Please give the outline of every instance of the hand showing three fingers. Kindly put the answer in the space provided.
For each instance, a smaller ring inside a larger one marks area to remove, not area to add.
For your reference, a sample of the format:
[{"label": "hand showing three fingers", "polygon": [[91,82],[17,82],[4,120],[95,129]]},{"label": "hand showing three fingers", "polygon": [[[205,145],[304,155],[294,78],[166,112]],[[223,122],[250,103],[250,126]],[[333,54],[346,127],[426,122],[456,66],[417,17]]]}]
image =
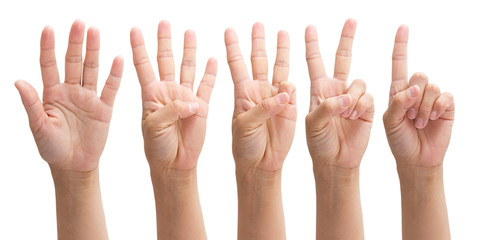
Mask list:
[{"label": "hand showing three fingers", "polygon": [[162,21],[158,28],[158,48],[157,57],[160,79],[162,81],[157,81],[146,51],[143,38],[139,29],[135,28],[131,29],[131,40],[134,62],[142,90],[143,108],[142,124],[146,156],[152,169],[166,170],[170,169],[183,170],[189,170],[195,168],[204,142],[209,99],[215,82],[215,77],[217,70],[217,63],[215,59],[210,59],[207,64],[206,71],[197,91],[197,96],[193,92],[195,72],[196,39],[194,32],[190,31],[185,32],[183,61],[181,67],[180,84],[175,83],[174,62],[172,53],[170,25],[167,21]]},{"label": "hand showing three fingers", "polygon": [[421,73],[414,74],[408,83],[407,68],[407,48],[409,29],[405,26],[401,26],[398,30],[396,36],[393,54],[392,85],[391,85],[389,107],[384,116],[384,123],[389,144],[399,167],[413,166],[428,167],[432,167],[441,165],[450,140],[452,126],[454,119],[454,103],[452,95],[448,93],[441,93],[438,87],[433,84],[429,84],[426,76]]},{"label": "hand showing three fingers", "polygon": [[278,32],[277,55],[273,73],[273,79],[271,85],[268,79],[268,63],[265,48],[265,38],[264,26],[260,23],[255,23],[252,32],[252,64],[253,80],[249,77],[244,60],[240,51],[237,37],[235,31],[228,28],[225,33],[225,42],[227,50],[227,57],[235,88],[235,106],[232,125],[233,139],[233,152],[238,171],[252,172],[256,170],[275,171],[280,170],[292,143],[296,122],[297,111],[296,106],[296,93],[294,85],[288,81],[289,65],[289,35],[284,31]]},{"label": "hand showing three fingers", "polygon": [[305,35],[306,47],[306,54],[311,84],[310,112],[306,118],[307,143],[314,163],[315,170],[328,167],[349,168],[358,168],[368,143],[374,112],[373,96],[366,93],[366,86],[363,80],[356,80],[348,87],[346,82],[351,62],[351,50],[356,27],[356,21],[350,18],[344,25],[338,49],[336,55],[334,77],[330,78],[326,76],[318,44],[316,29],[312,26],[307,27]]},{"label": "hand showing three fingers", "polygon": [[71,27],[65,67],[65,83],[60,83],[54,48],[54,33],[50,27],[46,27],[43,31],[41,39],[41,47],[40,62],[44,88],[42,104],[35,89],[25,81],[19,81],[15,84],[18,89],[29,118],[31,128],[41,156],[53,168],[83,172],[91,171],[97,168],[100,156],[104,148],[107,137],[115,96],[119,86],[123,68],[123,60],[119,56],[114,60],[109,77],[99,99],[96,92],[98,76],[99,56],[99,31],[93,27],[88,30],[86,48],[86,56],[83,64],[82,53],[85,26],[83,22],[77,20]]}]

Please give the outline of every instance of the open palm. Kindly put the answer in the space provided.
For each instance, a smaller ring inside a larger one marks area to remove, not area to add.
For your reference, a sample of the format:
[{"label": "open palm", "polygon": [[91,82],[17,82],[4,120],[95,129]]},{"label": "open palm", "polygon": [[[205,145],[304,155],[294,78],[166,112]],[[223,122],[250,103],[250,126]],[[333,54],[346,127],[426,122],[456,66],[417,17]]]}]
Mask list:
[{"label": "open palm", "polygon": [[428,83],[426,75],[419,73],[414,74],[408,82],[407,73],[407,49],[409,30],[407,26],[403,25],[398,30],[396,36],[393,54],[393,68],[389,107],[384,116],[384,123],[390,147],[397,161],[398,165],[408,165],[428,167],[439,166],[442,162],[450,140],[455,111],[453,98],[450,93],[441,93],[439,89],[436,85]]},{"label": "open palm", "polygon": [[197,95],[193,94],[193,86],[195,74],[195,63],[196,41],[195,34],[191,31],[186,31],[184,39],[184,54],[181,69],[180,84],[175,83],[174,64],[172,54],[170,24],[164,20],[158,26],[158,50],[157,57],[160,77],[161,81],[157,81],[146,51],[143,38],[139,29],[133,28],[131,32],[131,44],[133,52],[134,62],[142,90],[143,108],[142,124],[146,155],[151,165],[164,169],[171,169],[188,170],[195,167],[205,139],[206,123],[208,112],[208,104],[214,83],[217,70],[217,64],[215,59],[209,59],[205,74],[198,88]]},{"label": "open palm", "polygon": [[363,80],[355,80],[348,88],[346,83],[351,62],[351,50],[356,27],[356,20],[350,19],[345,23],[336,56],[334,77],[330,78],[326,76],[318,44],[316,29],[312,26],[307,27],[305,36],[307,59],[311,84],[310,112],[306,119],[307,139],[309,150],[316,168],[324,166],[332,166],[344,168],[351,168],[358,167],[368,143],[374,112],[373,96],[366,93],[366,86]]},{"label": "open palm", "polygon": [[228,61],[235,88],[235,107],[232,125],[233,137],[233,153],[238,167],[249,170],[257,168],[272,171],[281,169],[284,160],[291,146],[294,134],[297,113],[296,104],[296,94],[295,87],[287,81],[289,70],[289,35],[284,31],[278,32],[277,55],[274,69],[272,85],[268,80],[268,65],[265,48],[264,29],[262,23],[255,23],[252,32],[252,64],[253,80],[249,76],[243,58],[240,51],[236,34],[233,29],[227,29],[225,33],[225,40]]},{"label": "open palm", "polygon": [[65,83],[60,83],[54,50],[54,33],[50,27],[46,27],[43,31],[41,39],[41,50],[40,61],[44,88],[43,93],[43,104],[40,100],[34,88],[25,81],[19,81],[15,84],[19,91],[30,120],[30,125],[41,156],[52,166],[66,170],[81,171],[90,171],[97,168],[100,156],[104,148],[108,133],[115,95],[118,90],[123,67],[123,60],[119,56],[114,60],[110,75],[99,99],[96,92],[97,85],[99,58],[99,33],[97,29],[91,27],[88,31],[86,50],[86,55],[83,69],[82,52],[85,26],[81,21],[76,21],[72,26],[70,34],[65,67]]}]

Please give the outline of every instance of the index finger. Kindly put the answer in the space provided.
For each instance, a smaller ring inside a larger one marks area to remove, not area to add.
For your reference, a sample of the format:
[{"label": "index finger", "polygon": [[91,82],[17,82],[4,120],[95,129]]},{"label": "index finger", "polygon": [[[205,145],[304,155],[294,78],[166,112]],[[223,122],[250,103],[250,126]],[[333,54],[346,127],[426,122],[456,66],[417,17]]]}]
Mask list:
[{"label": "index finger", "polygon": [[395,41],[392,58],[392,81],[391,86],[390,95],[393,96],[397,93],[407,89],[408,85],[407,56],[407,50],[409,30],[406,25],[401,25],[397,31]]},{"label": "index finger", "polygon": [[225,42],[227,53],[227,59],[231,73],[234,83],[238,83],[245,80],[250,79],[247,70],[244,60],[239,47],[237,36],[234,30],[229,28],[225,32]]},{"label": "index finger", "polygon": [[308,68],[310,80],[313,81],[321,78],[326,76],[325,70],[320,51],[318,42],[318,38],[316,28],[311,25],[306,28],[305,34],[306,50],[306,57]]},{"label": "index finger", "polygon": [[133,60],[140,83],[143,87],[152,82],[156,80],[155,78],[153,69],[148,57],[148,55],[145,46],[143,37],[141,32],[139,28],[133,28],[130,33],[130,38],[133,55]]},{"label": "index finger", "polygon": [[41,36],[41,40],[40,47],[41,45],[40,59],[40,63],[43,82],[45,88],[47,88],[59,84],[59,75],[56,61],[55,52],[55,41],[53,29],[48,26],[44,28]]}]

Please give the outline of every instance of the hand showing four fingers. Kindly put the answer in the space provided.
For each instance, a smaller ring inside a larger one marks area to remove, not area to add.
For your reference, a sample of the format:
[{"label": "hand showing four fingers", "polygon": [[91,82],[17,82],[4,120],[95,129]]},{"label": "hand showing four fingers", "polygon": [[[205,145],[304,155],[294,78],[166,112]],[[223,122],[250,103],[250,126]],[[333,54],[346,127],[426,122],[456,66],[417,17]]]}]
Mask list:
[{"label": "hand showing four fingers", "polygon": [[417,166],[422,167],[432,167],[441,165],[450,140],[455,111],[453,98],[450,93],[441,93],[438,87],[433,84],[429,84],[426,76],[421,73],[414,74],[408,82],[407,69],[407,48],[409,31],[408,27],[403,25],[398,30],[396,35],[393,56],[392,81],[390,93],[389,107],[383,118],[389,144],[399,167]]},{"label": "hand showing four fingers", "polygon": [[278,32],[277,53],[273,74],[272,84],[268,78],[268,63],[265,48],[265,35],[264,28],[261,23],[257,23],[253,26],[252,35],[252,52],[251,56],[253,79],[249,77],[244,60],[240,51],[237,37],[235,31],[228,28],[225,33],[225,42],[227,50],[227,57],[235,88],[235,105],[232,124],[233,142],[233,153],[238,171],[252,172],[256,170],[275,171],[280,170],[293,140],[297,114],[296,101],[296,91],[294,85],[288,81],[289,65],[289,37],[286,31]]},{"label": "hand showing four fingers", "polygon": [[374,105],[372,96],[366,92],[365,82],[359,79],[352,82],[350,86],[346,85],[351,62],[352,45],[356,27],[356,20],[350,19],[345,23],[336,55],[334,77],[330,78],[326,76],[319,48],[316,29],[312,26],[307,27],[305,35],[306,47],[306,54],[311,84],[310,111],[306,118],[306,125],[307,141],[310,153],[314,163],[315,170],[325,167],[354,168],[359,167],[360,162],[368,143],[374,112]]},{"label": "hand showing four fingers", "polygon": [[195,95],[193,91],[193,87],[195,75],[196,43],[195,33],[189,30],[185,32],[184,41],[184,51],[179,84],[175,82],[174,62],[172,53],[170,25],[167,21],[162,21],[158,28],[158,47],[157,58],[159,70],[160,81],[157,81],[146,51],[143,38],[139,29],[135,28],[131,30],[131,40],[134,62],[142,90],[143,108],[142,126],[143,130],[145,152],[152,169],[166,170],[170,169],[183,170],[189,170],[195,168],[204,141],[206,129],[206,123],[208,112],[208,104],[214,83],[217,70],[217,63],[215,59],[209,59],[204,76]]},{"label": "hand showing four fingers", "polygon": [[53,168],[82,172],[91,171],[97,168],[100,156],[104,148],[112,115],[114,100],[119,86],[123,68],[123,61],[122,57],[116,57],[111,68],[111,72],[102,91],[101,97],[97,96],[97,87],[99,60],[99,49],[100,45],[99,32],[96,28],[90,28],[87,35],[86,52],[84,63],[82,57],[83,42],[85,27],[83,22],[77,20],[71,27],[65,67],[65,82],[61,84],[56,63],[54,35],[52,28],[46,26],[41,37],[41,48],[40,61],[43,83],[43,102],[41,102],[35,89],[25,81],[19,81],[15,84],[20,94],[28,115],[31,129],[41,156]]}]

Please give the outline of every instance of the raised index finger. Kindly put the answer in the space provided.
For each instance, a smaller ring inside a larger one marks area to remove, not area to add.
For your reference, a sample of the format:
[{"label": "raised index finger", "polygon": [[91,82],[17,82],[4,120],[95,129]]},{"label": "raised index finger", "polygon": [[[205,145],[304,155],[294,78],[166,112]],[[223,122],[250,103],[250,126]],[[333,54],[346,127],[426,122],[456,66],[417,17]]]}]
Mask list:
[{"label": "raised index finger", "polygon": [[318,40],[317,32],[315,27],[310,25],[306,29],[305,33],[306,51],[306,57],[308,68],[310,80],[313,81],[321,78],[326,76],[325,70],[320,51],[319,47]]},{"label": "raised index finger", "polygon": [[139,28],[133,28],[130,33],[130,38],[133,56],[133,60],[140,83],[142,87],[143,87],[152,82],[156,80],[153,69],[148,56],[145,46],[143,37],[141,32]]},{"label": "raised index finger", "polygon": [[53,30],[51,27],[47,26],[44,29],[41,36],[41,42],[40,63],[43,82],[45,88],[47,88],[59,84],[59,75],[56,61],[55,52],[55,42]]},{"label": "raised index finger", "polygon": [[407,64],[407,50],[409,30],[406,25],[401,25],[398,30],[396,34],[395,41],[392,58],[392,80],[390,92],[390,95],[393,96],[397,93],[403,91],[408,87]]},{"label": "raised index finger", "polygon": [[225,42],[227,53],[227,58],[232,77],[234,83],[238,83],[245,80],[250,79],[247,70],[244,60],[239,47],[237,36],[234,30],[229,28],[225,32]]}]

